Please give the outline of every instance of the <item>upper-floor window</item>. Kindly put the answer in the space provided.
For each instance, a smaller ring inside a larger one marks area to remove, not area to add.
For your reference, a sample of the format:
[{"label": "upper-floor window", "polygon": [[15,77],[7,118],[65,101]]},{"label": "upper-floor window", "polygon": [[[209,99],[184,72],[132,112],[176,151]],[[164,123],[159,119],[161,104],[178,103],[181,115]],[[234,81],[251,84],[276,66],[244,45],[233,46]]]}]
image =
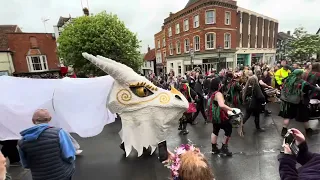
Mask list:
[{"label": "upper-floor window", "polygon": [[48,70],[48,66],[47,59],[45,55],[40,55],[42,56],[27,56],[26,59],[27,57],[27,62],[29,70],[29,72],[47,71]]},{"label": "upper-floor window", "polygon": [[161,46],[160,45],[160,40],[157,40],[157,44],[158,50]]},{"label": "upper-floor window", "polygon": [[166,45],[165,37],[163,37],[162,42],[162,46],[165,47]]},{"label": "upper-floor window", "polygon": [[206,11],[206,13],[205,18],[206,16],[205,23],[208,24],[214,24],[215,22],[215,10],[210,10]]},{"label": "upper-floor window", "polygon": [[162,62],[161,51],[159,50],[158,49],[156,59],[156,63],[161,63]]},{"label": "upper-floor window", "polygon": [[231,34],[227,33],[225,33],[224,36],[224,48],[226,49],[230,49],[231,47]]},{"label": "upper-floor window", "polygon": [[195,15],[193,19],[193,27],[195,28],[199,27],[199,15]]},{"label": "upper-floor window", "polygon": [[230,25],[231,23],[231,12],[227,11],[226,13],[225,11],[225,23],[226,25]]},{"label": "upper-floor window", "polygon": [[190,40],[189,39],[185,39],[184,42],[184,49],[185,53],[188,53],[190,50]]},{"label": "upper-floor window", "polygon": [[170,26],[168,29],[168,36],[171,37],[172,35],[172,28]]},{"label": "upper-floor window", "polygon": [[179,39],[176,43],[176,54],[181,54],[181,45]]},{"label": "upper-floor window", "polygon": [[200,37],[198,36],[194,36],[194,51],[199,51],[200,49]]},{"label": "upper-floor window", "polygon": [[189,29],[189,21],[190,20],[186,19],[184,21],[184,31],[188,31]]},{"label": "upper-floor window", "polygon": [[176,24],[176,29],[175,34],[179,34],[180,32],[180,24]]},{"label": "upper-floor window", "polygon": [[206,45],[206,49],[214,49],[215,47],[215,43],[216,37],[215,33],[208,33],[205,35]]},{"label": "upper-floor window", "polygon": [[172,55],[173,55],[173,46],[171,42],[169,45],[169,54]]}]

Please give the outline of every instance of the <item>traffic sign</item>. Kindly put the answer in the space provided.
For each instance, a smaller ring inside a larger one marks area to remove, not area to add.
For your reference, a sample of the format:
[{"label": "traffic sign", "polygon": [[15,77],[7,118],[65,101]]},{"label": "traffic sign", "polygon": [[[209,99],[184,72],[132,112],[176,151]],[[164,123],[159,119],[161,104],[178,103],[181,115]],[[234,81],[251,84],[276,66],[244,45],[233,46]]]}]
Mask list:
[{"label": "traffic sign", "polygon": [[194,57],[194,51],[192,47],[190,50],[190,56],[193,57]]}]

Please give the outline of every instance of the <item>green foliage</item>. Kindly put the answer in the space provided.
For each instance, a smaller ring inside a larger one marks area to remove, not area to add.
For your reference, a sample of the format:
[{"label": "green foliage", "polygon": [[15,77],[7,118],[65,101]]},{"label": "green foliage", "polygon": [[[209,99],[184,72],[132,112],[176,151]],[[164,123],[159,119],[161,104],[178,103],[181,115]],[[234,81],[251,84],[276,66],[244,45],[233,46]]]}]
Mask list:
[{"label": "green foliage", "polygon": [[320,35],[312,34],[308,34],[307,31],[305,31],[303,27],[298,27],[300,28],[296,28],[293,34],[294,34],[295,39],[293,39],[290,43],[291,50],[290,50],[288,55],[290,56],[293,61],[300,60],[309,60],[313,54],[315,54],[320,53]]},{"label": "green foliage", "polygon": [[140,58],[139,45],[139,41],[136,35],[126,28],[124,23],[118,19],[117,15],[109,14],[102,12],[92,16],[84,16],[73,19],[71,23],[65,26],[58,40],[59,45],[58,50],[59,56],[63,59],[64,65],[71,66],[76,70],[76,72],[95,75],[105,75],[105,73],[92,64],[87,60],[82,57],[82,52],[86,52],[95,55],[99,55],[110,58],[127,65],[137,71],[142,63],[142,59]]}]

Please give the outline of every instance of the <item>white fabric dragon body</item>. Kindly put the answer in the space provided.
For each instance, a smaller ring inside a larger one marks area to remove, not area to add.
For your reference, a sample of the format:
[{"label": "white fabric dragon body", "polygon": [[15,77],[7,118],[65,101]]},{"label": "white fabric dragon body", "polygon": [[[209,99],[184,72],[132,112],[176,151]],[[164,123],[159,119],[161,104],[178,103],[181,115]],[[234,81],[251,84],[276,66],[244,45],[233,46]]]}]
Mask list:
[{"label": "white fabric dragon body", "polygon": [[188,107],[188,102],[180,92],[173,88],[169,91],[154,86],[150,81],[134,72],[131,68],[110,59],[99,56],[96,57],[83,52],[83,56],[108,74],[108,76],[80,79],[82,78],[46,79],[37,79],[19,78],[4,76],[0,77],[1,86],[0,91],[0,140],[16,139],[20,139],[20,131],[33,126],[31,119],[33,113],[36,109],[45,108],[49,110],[52,116],[52,125],[63,128],[69,132],[73,132],[78,134],[82,137],[91,137],[99,134],[105,125],[114,122],[116,112],[120,115],[122,123],[122,129],[119,133],[121,138],[124,143],[127,157],[130,154],[132,147],[138,151],[138,156],[142,155],[144,146],[145,148],[152,147],[152,154],[160,141],[165,139],[165,133],[169,126],[169,122],[179,119]]}]

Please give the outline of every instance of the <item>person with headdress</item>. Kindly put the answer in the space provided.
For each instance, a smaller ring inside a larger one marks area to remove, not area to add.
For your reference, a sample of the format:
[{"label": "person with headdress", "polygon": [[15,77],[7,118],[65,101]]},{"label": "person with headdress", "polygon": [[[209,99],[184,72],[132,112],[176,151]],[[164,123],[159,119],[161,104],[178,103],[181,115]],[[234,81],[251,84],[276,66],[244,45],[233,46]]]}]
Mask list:
[{"label": "person with headdress", "polygon": [[308,96],[310,92],[320,91],[320,89],[312,85],[306,81],[301,78],[304,72],[302,69],[296,69],[291,73],[285,81],[282,87],[281,94],[281,103],[279,115],[284,119],[283,126],[281,134],[283,137],[288,131],[289,120],[295,118],[299,122],[303,122],[305,127],[306,133],[309,137],[315,132],[310,128],[309,123],[309,111],[308,106],[309,102],[309,98]]}]

